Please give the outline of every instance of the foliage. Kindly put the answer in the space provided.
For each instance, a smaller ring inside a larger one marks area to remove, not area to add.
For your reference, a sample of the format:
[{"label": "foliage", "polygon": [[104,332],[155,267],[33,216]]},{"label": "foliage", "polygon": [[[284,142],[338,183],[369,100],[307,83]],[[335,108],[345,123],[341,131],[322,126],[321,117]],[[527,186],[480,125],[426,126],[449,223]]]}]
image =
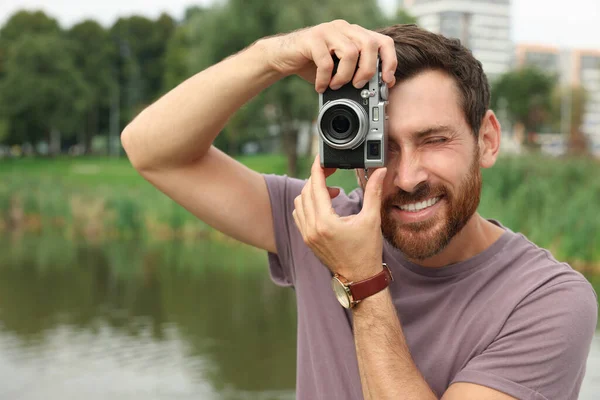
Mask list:
[{"label": "foliage", "polygon": [[[125,159],[85,158],[61,158],[52,161],[31,159],[0,162],[0,222],[16,204],[24,208],[24,219],[41,218],[42,230],[61,228],[66,234],[97,235],[108,237],[144,237],[151,239],[181,236],[195,240],[199,237],[212,237],[216,233],[154,188],[136,173]],[[496,219],[515,232],[521,232],[538,245],[550,249],[557,259],[571,262],[578,266],[600,265],[600,222],[596,217],[596,199],[600,197],[600,176],[588,172],[598,169],[597,162],[587,159],[560,159],[528,156],[500,158],[494,167],[484,171],[482,198],[479,211],[484,217]],[[258,172],[282,174],[286,172],[286,159],[283,155],[242,156],[238,160]],[[358,186],[353,170],[340,170],[327,179],[328,185],[342,187],[347,194]],[[308,177],[311,159],[301,159],[299,176]],[[99,220],[103,226],[96,226]]]},{"label": "foliage", "polygon": [[[555,77],[549,75],[534,67],[527,66],[522,68],[505,73],[496,80],[492,86],[492,109],[498,109],[503,104],[510,119],[520,124],[524,127],[527,134],[538,131],[544,123],[548,123],[551,110],[550,98],[556,81]],[[529,143],[526,135],[525,143]]]},{"label": "foliage", "polygon": [[[555,132],[560,132],[567,133],[569,138],[569,150],[574,154],[581,154],[587,152],[587,141],[584,134],[581,130],[588,98],[588,94],[582,86],[564,87],[556,86],[552,94],[551,100],[552,114],[552,125]],[[562,120],[567,116],[569,124],[565,127]],[[568,111],[564,110],[565,105]],[[564,132],[566,127],[567,132]]]},{"label": "foliage", "polygon": [[23,36],[16,40],[8,50],[3,79],[0,82],[0,107],[4,115],[12,120],[19,120],[20,124],[14,127],[23,131],[12,131],[12,135],[21,133],[21,137],[32,142],[38,141],[53,130],[58,130],[66,134],[74,133],[81,119],[82,114],[90,101],[89,88],[86,84],[80,71],[75,67],[70,45],[64,38],[56,34],[34,34]]}]

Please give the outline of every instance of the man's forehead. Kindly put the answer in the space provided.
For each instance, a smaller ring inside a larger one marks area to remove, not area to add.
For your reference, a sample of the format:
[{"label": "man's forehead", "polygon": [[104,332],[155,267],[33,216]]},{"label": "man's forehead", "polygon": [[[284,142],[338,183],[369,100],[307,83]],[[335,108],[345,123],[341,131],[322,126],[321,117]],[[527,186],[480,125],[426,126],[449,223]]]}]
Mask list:
[{"label": "man's forehead", "polygon": [[460,94],[454,79],[442,71],[428,70],[397,84],[390,92],[389,102],[387,109],[390,127],[393,131],[412,132],[419,132],[436,127],[448,127],[458,131],[466,121],[461,105]]}]

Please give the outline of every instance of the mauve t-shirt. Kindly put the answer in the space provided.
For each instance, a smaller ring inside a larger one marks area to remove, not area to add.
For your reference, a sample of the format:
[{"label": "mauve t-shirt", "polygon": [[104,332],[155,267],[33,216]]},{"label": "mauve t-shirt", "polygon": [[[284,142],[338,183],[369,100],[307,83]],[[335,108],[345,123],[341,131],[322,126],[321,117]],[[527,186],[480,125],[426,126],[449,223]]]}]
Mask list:
[{"label": "mauve t-shirt", "polygon": [[[463,262],[440,268],[425,268],[410,262],[396,249],[384,241],[383,260],[390,268],[395,278],[389,288],[414,362],[433,391],[440,397],[453,382],[469,382],[493,388],[519,399],[576,400],[584,376],[586,360],[597,321],[597,301],[595,292],[587,280],[567,264],[556,261],[548,251],[538,247],[524,237],[493,221],[504,229],[505,233],[485,251]],[[330,283],[332,275],[305,244],[293,220],[294,198],[300,193],[306,181],[275,175],[264,175],[271,201],[277,254],[269,253],[270,275],[275,284],[294,287],[297,300],[297,400],[363,399],[352,329],[352,312],[342,308],[335,297]],[[343,191],[331,202],[338,215],[357,214],[362,206],[362,191],[357,189],[346,195]]]}]

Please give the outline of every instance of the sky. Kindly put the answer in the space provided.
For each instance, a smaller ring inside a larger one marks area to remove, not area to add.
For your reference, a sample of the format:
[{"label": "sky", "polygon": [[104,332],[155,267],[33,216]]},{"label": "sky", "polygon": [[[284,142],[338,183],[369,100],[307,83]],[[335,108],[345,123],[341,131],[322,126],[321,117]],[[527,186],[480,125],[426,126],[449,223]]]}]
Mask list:
[{"label": "sky", "polygon": [[[511,12],[512,20],[511,36],[515,43],[532,43],[552,45],[564,48],[581,48],[600,49],[600,0],[512,0]],[[0,25],[16,11],[22,9],[41,9],[59,20],[62,26],[66,28],[86,18],[92,18],[109,27],[119,16],[139,14],[155,19],[164,10],[176,18],[181,18],[186,7],[195,4],[208,4],[212,0],[40,0],[0,0]],[[378,0],[385,10],[393,10],[397,0]]]}]

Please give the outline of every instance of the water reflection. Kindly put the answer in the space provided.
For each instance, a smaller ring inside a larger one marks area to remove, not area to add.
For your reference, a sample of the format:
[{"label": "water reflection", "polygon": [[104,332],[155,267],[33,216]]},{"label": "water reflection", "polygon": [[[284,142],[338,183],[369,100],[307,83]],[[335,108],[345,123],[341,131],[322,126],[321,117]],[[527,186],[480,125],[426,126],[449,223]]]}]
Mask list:
[{"label": "water reflection", "polygon": [[62,398],[83,395],[87,398],[135,398],[270,399],[293,398],[295,378],[295,309],[293,293],[275,286],[268,280],[264,254],[247,248],[213,241],[186,245],[175,243],[147,246],[123,243],[96,245],[84,243],[68,243],[58,236],[47,236],[42,238],[3,238],[0,247],[0,371],[6,382],[0,390],[0,398]]}]

